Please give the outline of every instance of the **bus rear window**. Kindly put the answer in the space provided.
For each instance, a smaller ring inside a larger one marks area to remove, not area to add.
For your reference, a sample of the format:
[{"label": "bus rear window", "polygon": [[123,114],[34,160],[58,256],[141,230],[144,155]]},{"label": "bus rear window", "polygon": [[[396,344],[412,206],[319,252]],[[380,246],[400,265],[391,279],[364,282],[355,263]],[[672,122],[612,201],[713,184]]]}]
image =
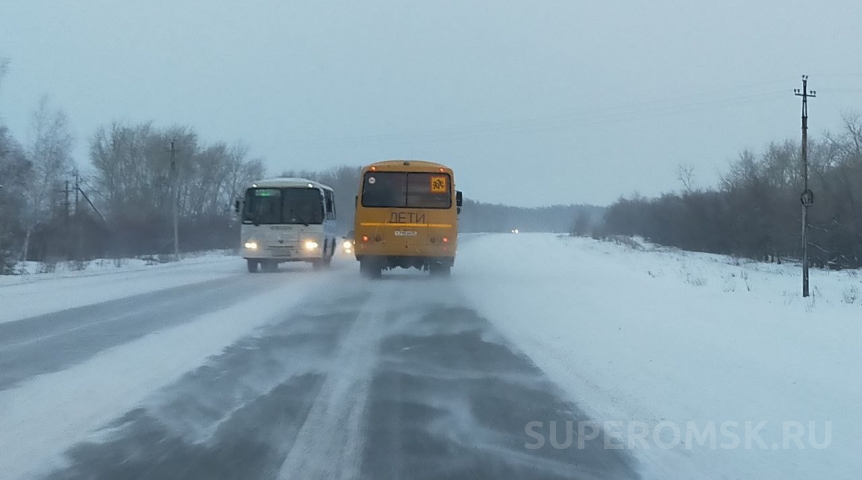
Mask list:
[{"label": "bus rear window", "polygon": [[366,207],[423,208],[434,208],[445,209],[451,207],[451,177],[446,173],[417,173],[395,172],[367,172],[363,180],[362,206]]}]

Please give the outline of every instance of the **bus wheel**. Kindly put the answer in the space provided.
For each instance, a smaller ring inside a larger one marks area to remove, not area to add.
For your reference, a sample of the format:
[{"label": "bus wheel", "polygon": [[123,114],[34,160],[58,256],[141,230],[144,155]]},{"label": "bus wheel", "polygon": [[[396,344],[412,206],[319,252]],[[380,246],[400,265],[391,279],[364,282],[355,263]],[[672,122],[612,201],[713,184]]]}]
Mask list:
[{"label": "bus wheel", "polygon": [[433,276],[437,276],[446,277],[450,276],[451,270],[451,265],[447,264],[432,264],[430,267],[430,274]]},{"label": "bus wheel", "polygon": [[278,269],[278,262],[273,260],[272,260],[262,263],[264,271],[269,272],[276,272]]},{"label": "bus wheel", "polygon": [[260,265],[260,262],[257,260],[248,259],[247,264],[248,272],[253,273],[257,273]]},{"label": "bus wheel", "polygon": [[363,277],[370,278],[379,278],[381,275],[381,270],[380,265],[376,262],[372,260],[360,260],[360,273]]}]

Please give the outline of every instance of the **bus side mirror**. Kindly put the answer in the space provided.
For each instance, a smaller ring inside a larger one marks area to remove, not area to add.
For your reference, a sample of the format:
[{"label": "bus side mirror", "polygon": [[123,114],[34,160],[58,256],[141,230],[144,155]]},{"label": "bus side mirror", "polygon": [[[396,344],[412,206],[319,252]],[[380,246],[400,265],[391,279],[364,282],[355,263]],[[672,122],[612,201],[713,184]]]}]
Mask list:
[{"label": "bus side mirror", "polygon": [[461,207],[463,204],[462,192],[461,191],[457,191],[456,194],[456,205],[457,207]]},{"label": "bus side mirror", "polygon": [[240,214],[240,209],[241,203],[239,199],[236,199],[235,201],[234,208],[234,212],[238,214],[239,212]]},{"label": "bus side mirror", "polygon": [[358,207],[358,195],[354,197],[354,204],[355,208]]}]

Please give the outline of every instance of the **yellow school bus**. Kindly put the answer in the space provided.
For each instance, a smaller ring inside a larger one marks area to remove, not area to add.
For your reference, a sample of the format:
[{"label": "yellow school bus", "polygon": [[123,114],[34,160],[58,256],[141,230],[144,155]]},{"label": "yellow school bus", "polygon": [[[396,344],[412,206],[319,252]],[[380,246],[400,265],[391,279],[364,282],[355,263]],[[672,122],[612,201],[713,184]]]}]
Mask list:
[{"label": "yellow school bus", "polygon": [[379,277],[382,270],[398,267],[428,270],[433,275],[448,275],[454,263],[457,245],[458,219],[462,201],[461,192],[455,190],[453,170],[443,165],[426,161],[408,160],[391,160],[372,164],[362,168],[359,192],[356,198],[356,210],[354,236],[356,258],[360,263],[360,271],[364,276]]}]

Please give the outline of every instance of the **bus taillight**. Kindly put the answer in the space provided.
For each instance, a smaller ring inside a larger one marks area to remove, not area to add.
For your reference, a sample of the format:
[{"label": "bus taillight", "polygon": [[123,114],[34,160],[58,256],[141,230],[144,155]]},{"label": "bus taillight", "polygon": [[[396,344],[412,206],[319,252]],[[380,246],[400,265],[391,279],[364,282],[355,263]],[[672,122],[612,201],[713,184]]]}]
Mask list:
[{"label": "bus taillight", "polygon": [[369,237],[367,235],[363,235],[361,238],[363,243],[367,243],[369,241]]}]

